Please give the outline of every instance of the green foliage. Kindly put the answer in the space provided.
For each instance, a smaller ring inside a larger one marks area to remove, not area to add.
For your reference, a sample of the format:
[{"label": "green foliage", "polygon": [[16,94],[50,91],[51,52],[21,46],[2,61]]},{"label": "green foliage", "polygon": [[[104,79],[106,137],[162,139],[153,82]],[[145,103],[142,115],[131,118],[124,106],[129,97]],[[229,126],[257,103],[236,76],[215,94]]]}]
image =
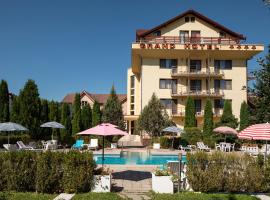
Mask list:
[{"label": "green foliage", "polygon": [[184,127],[187,128],[192,127],[196,127],[196,123],[195,108],[194,100],[193,98],[189,96],[187,99],[185,109],[185,122]]},{"label": "green foliage", "polygon": [[208,154],[204,152],[197,152],[194,154],[188,154],[187,157],[187,177],[190,184],[194,191],[209,192],[227,192],[231,193],[242,192],[265,192],[270,191],[270,187],[266,183],[269,178],[267,175],[264,165],[263,167],[258,164],[257,158],[251,157],[251,156],[232,153],[215,152],[211,154]]},{"label": "green foliage", "polygon": [[46,194],[40,194],[33,192],[29,193],[31,192],[7,192],[9,193],[4,192],[0,192],[0,199],[3,200],[35,200],[52,200],[58,195]]},{"label": "green foliage", "polygon": [[122,198],[116,193],[85,193],[81,194],[77,194],[71,199],[76,200],[99,200],[97,199],[104,200],[122,200]]},{"label": "green foliage", "polygon": [[100,125],[101,119],[101,115],[100,106],[98,102],[96,100],[93,105],[92,116],[92,127],[97,126],[99,123]]},{"label": "green foliage", "polygon": [[[59,103],[55,102],[56,101],[53,101],[49,102],[49,121],[53,121],[58,122],[60,121],[60,114]],[[53,136],[58,136],[58,139],[60,139],[59,137],[60,133],[60,130],[58,129],[52,129],[52,132]]]},{"label": "green foliage", "polygon": [[28,133],[29,133],[32,138],[36,138],[39,136],[35,133],[38,133],[40,129],[40,100],[37,86],[33,80],[28,80],[25,85],[23,89],[20,92],[19,98],[20,102],[20,116],[21,124],[27,127],[29,131]]},{"label": "green foliage", "polygon": [[9,114],[9,94],[7,82],[5,80],[1,80],[0,85],[0,122],[8,122],[10,117]]},{"label": "green foliage", "polygon": [[212,104],[210,99],[207,99],[206,104],[204,110],[204,120],[203,131],[204,137],[206,137],[211,138],[213,131],[213,119]]},{"label": "green foliage", "polygon": [[19,97],[17,96],[13,96],[12,105],[12,107],[10,115],[10,121],[18,123],[20,122],[20,106]]},{"label": "green foliage", "polygon": [[72,135],[71,119],[71,115],[69,105],[65,103],[62,104],[61,115],[61,124],[65,126],[65,129],[61,129],[60,131],[61,141],[65,143],[70,144],[72,141],[71,135]]},{"label": "green foliage", "polygon": [[181,136],[181,138],[188,142],[188,144],[195,145],[196,145],[197,142],[202,141],[203,141],[203,136],[202,132],[199,128],[195,127],[190,127],[192,128],[185,128],[184,132]]},{"label": "green foliage", "polygon": [[[19,134],[11,133],[13,134],[8,133],[10,134],[9,139],[10,144],[16,144],[17,141],[23,141],[25,143],[29,143],[30,141],[30,137],[29,135],[25,133],[26,134],[22,134],[18,133]],[[3,144],[7,144],[8,142],[8,138],[7,134],[5,135],[1,133],[0,138],[0,147],[4,146],[3,145]]]},{"label": "green foliage", "polygon": [[91,188],[93,179],[93,172],[96,165],[90,152],[81,153],[77,151],[71,151],[67,153],[61,152],[51,152],[49,151],[41,153],[37,153],[32,151],[21,151],[17,152],[0,152],[0,191],[18,191],[16,192],[36,191],[44,193],[60,193],[64,191],[69,192],[89,192]]},{"label": "green foliage", "polygon": [[160,137],[160,144],[161,148],[170,148],[172,145],[172,140],[167,137],[162,136],[164,137]]},{"label": "green foliage", "polygon": [[256,77],[256,81],[254,85],[254,91],[253,91],[257,99],[255,106],[255,115],[256,123],[265,123],[270,121],[270,108],[269,104],[270,100],[270,51],[265,57],[258,60],[259,66],[260,64],[260,69],[254,73],[255,77]]},{"label": "green foliage", "polygon": [[75,96],[75,100],[73,106],[73,111],[72,128],[72,134],[75,134],[81,131],[82,129],[81,111],[80,95],[78,92]]},{"label": "green foliage", "polygon": [[109,98],[108,98],[103,110],[102,121],[105,122],[113,124],[117,126],[121,129],[124,130],[125,127],[123,114],[122,110],[122,106],[116,94],[116,92],[114,86],[112,86],[112,87]]},{"label": "green foliage", "polygon": [[84,106],[83,106],[81,115],[82,121],[82,129],[85,130],[91,128],[92,124],[92,112],[91,108],[89,104],[88,104]]},{"label": "green foliage", "polygon": [[83,154],[77,151],[69,151],[65,159],[63,170],[64,168],[63,181],[63,187],[65,192],[69,193],[73,193],[88,192],[91,190],[92,186],[93,175],[93,171],[96,167],[96,165],[94,161],[93,160],[92,153],[87,152]]},{"label": "green foliage", "polygon": [[228,126],[232,128],[236,128],[238,126],[237,117],[236,119],[232,112],[232,106],[230,101],[229,100],[225,100],[224,102],[223,113],[222,115],[219,123],[217,123],[217,126]]},{"label": "green foliage", "polygon": [[247,103],[244,101],[243,103],[242,101],[240,112],[240,130],[242,130],[249,126],[249,120],[250,116]]},{"label": "green foliage", "polygon": [[136,126],[137,131],[145,131],[153,136],[157,136],[161,134],[162,129],[172,124],[172,122],[169,118],[167,113],[160,101],[154,93],[148,103],[143,109],[137,121]]}]

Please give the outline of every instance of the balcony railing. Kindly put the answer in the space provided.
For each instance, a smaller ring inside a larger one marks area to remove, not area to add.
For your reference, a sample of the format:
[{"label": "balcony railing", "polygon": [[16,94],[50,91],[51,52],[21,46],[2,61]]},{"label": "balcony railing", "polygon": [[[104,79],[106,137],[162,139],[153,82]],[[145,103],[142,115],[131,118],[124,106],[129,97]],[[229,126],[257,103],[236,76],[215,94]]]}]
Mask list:
[{"label": "balcony railing", "polygon": [[200,97],[222,97],[224,96],[224,92],[221,90],[209,91],[209,90],[207,91],[197,90],[183,91],[171,90],[171,96],[174,97],[185,97],[189,96]]},{"label": "balcony railing", "polygon": [[223,37],[190,37],[172,36],[149,36],[142,38],[138,38],[136,41],[136,43],[164,43],[183,44],[239,44],[240,42],[240,40],[239,39]]},{"label": "balcony railing", "polygon": [[[177,117],[185,117],[185,110],[183,109],[178,109],[180,110],[174,109],[172,109],[172,116]],[[194,114],[196,114],[196,117],[200,117],[204,116],[204,111],[202,110],[200,111],[198,111]]]},{"label": "balcony railing", "polygon": [[192,76],[199,77],[197,76],[202,77],[206,77],[210,76],[215,77],[223,77],[224,75],[224,74],[223,70],[209,70],[209,69],[205,71],[199,70],[188,70],[188,69],[184,71],[178,71],[178,69],[176,68],[172,68],[171,72],[171,76],[176,77],[188,77]]}]

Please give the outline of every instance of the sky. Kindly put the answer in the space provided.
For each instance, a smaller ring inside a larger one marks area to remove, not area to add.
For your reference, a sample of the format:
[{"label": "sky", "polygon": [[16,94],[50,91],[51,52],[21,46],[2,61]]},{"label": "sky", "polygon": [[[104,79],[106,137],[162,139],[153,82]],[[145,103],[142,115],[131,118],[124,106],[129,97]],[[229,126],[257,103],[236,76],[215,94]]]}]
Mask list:
[{"label": "sky", "polygon": [[[126,93],[127,71],[131,63],[131,44],[135,39],[135,29],[148,29],[156,26],[176,16],[189,9],[193,9],[229,28],[248,37],[246,43],[264,44],[266,48],[270,42],[270,9],[265,6],[262,0],[142,0],[39,0],[0,0],[0,79],[5,79],[8,83],[10,92],[18,94],[28,79],[33,79],[38,85],[40,96],[47,99],[61,101],[67,93],[79,92],[84,90],[95,93],[109,93],[112,85],[116,88],[117,93]],[[257,58],[262,57],[267,53],[267,47],[266,50],[248,62],[250,70],[258,69]]]}]

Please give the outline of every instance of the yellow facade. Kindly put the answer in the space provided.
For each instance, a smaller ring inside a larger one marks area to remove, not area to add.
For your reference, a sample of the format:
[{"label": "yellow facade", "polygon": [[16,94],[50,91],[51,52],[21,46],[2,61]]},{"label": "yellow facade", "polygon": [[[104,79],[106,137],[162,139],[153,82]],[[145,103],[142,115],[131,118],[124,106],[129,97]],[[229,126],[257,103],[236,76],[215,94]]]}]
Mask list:
[{"label": "yellow facade", "polygon": [[[160,99],[172,100],[174,106],[167,108],[168,113],[179,127],[184,126],[185,106],[186,100],[188,96],[192,96],[198,102],[197,107],[198,109],[196,114],[198,126],[202,126],[203,122],[204,108],[207,97],[211,99],[213,103],[214,120],[218,121],[223,109],[215,107],[219,101],[226,99],[231,99],[233,113],[239,120],[240,110],[240,106],[243,101],[247,101],[247,60],[258,53],[264,50],[263,44],[250,44],[240,43],[243,38],[239,37],[231,31],[220,26],[215,26],[192,12],[155,29],[147,35],[138,38],[132,45],[131,51],[132,51],[131,67],[127,73],[127,114],[124,118],[127,120],[130,134],[135,122],[143,108],[148,102],[154,92]],[[160,63],[167,59],[174,59],[177,65],[169,68],[162,68]],[[175,85],[165,89],[161,89],[161,83],[164,79],[169,80],[173,80]],[[224,69],[219,66],[217,71],[217,63],[226,63],[226,67]],[[193,18],[194,22],[186,22],[186,17]],[[191,34],[197,34],[196,37],[191,37]],[[131,83],[131,79],[134,79],[134,84]],[[195,69],[192,68],[195,62]],[[224,88],[220,85],[225,84]]]}]

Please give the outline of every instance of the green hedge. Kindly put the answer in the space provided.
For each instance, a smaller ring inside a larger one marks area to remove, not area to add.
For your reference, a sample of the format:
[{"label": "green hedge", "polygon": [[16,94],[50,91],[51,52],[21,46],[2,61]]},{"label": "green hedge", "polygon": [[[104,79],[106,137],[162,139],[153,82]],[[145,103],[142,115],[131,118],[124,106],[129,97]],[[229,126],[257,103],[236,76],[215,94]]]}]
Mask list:
[{"label": "green hedge", "polygon": [[[16,144],[17,141],[23,141],[25,143],[29,143],[30,141],[30,136],[27,134],[19,134],[13,135],[15,134],[10,134],[10,144]],[[3,144],[7,144],[8,142],[8,136],[6,135],[0,135],[0,148],[4,147],[3,146]]]},{"label": "green hedge", "polygon": [[0,152],[0,191],[15,191],[19,192],[36,191],[43,193],[76,192],[88,192],[91,190],[93,177],[93,172],[96,166],[95,162],[93,160],[92,153],[88,152],[81,153],[77,151],[69,151],[68,153],[60,152],[50,152],[38,153],[31,151],[22,151],[18,152]]},{"label": "green hedge", "polygon": [[209,192],[234,192],[232,193],[241,192],[270,192],[270,157],[266,163],[262,163],[261,157],[256,158],[246,155],[241,155],[234,153],[228,153],[216,152],[212,154],[208,154],[204,152],[197,152],[196,154],[187,154],[187,161],[188,165],[187,170],[187,177],[190,184],[194,191]]}]

